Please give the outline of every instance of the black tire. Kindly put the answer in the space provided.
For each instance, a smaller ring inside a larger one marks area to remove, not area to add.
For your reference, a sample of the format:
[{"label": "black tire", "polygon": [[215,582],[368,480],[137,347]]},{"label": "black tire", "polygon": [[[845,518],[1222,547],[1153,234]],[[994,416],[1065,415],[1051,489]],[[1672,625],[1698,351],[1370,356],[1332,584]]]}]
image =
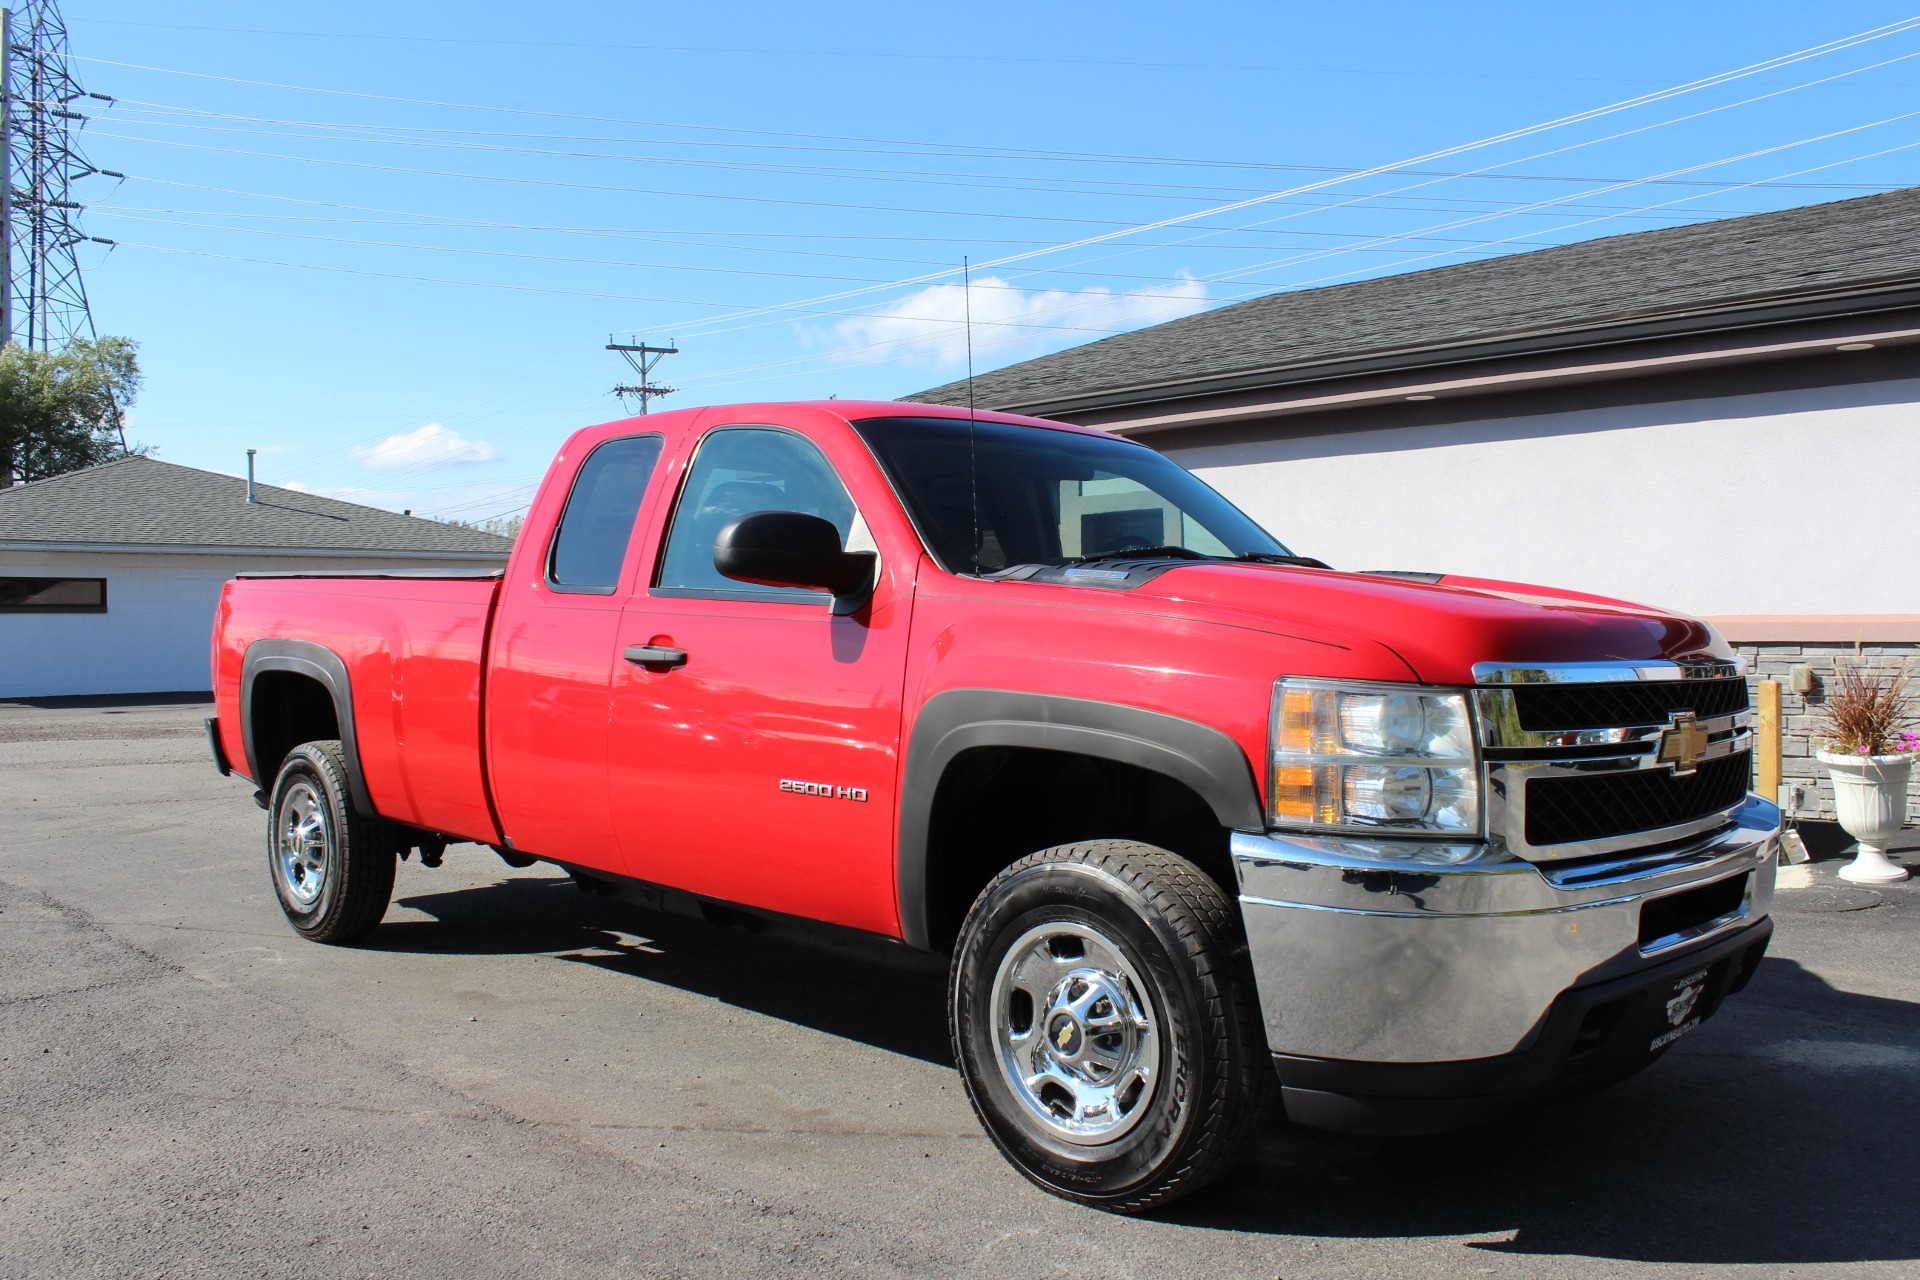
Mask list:
[{"label": "black tire", "polygon": [[[1148,845],[1111,839],[1046,849],[1008,867],[981,893],[965,921],[952,967],[949,1014],[955,1056],[974,1110],[998,1148],[1022,1174],[1049,1192],[1104,1211],[1140,1213],[1190,1193],[1226,1171],[1264,1127],[1277,1092],[1236,905],[1218,885],[1187,859]],[[1084,1024],[1073,1013],[1075,1000],[1092,1001]],[[1037,1002],[1033,994],[1049,981],[1058,997]],[[1014,1079],[1031,1066],[1038,1070],[1024,1086]],[[1068,1137],[1084,1110],[1087,1128]],[[1055,1048],[1083,1055],[1077,1065]],[[1106,1080],[1112,1097],[1099,1101]]]},{"label": "black tire", "polygon": [[397,842],[387,822],[355,810],[351,800],[342,744],[335,739],[302,743],[287,754],[274,783],[268,810],[267,851],[269,875],[284,913],[297,931],[310,940],[333,944],[350,942],[370,932],[383,918],[392,894],[397,862]]}]

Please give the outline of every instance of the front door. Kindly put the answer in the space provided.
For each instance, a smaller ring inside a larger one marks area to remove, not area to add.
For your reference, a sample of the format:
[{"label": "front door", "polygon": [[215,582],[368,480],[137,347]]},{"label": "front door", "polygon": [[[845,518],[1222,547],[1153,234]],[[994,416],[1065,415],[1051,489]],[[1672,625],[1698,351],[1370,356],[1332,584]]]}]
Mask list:
[{"label": "front door", "polygon": [[713,567],[714,538],[729,522],[753,511],[788,510],[818,515],[836,524],[848,549],[878,549],[838,472],[815,442],[791,429],[725,425],[705,433],[689,466],[653,582],[638,589],[623,613],[616,652],[609,748],[610,807],[629,875],[718,899],[890,934],[898,931],[893,862],[900,708],[914,556],[882,552],[878,586],[870,605],[850,616],[835,616],[825,593],[754,586],[725,579]]}]

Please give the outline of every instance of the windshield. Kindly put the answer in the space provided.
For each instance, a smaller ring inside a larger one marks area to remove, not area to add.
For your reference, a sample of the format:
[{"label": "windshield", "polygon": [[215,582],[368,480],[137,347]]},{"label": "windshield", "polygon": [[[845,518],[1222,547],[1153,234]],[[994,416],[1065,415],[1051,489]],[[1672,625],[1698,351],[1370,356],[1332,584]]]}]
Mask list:
[{"label": "windshield", "polygon": [[1165,548],[1173,555],[1231,558],[1246,555],[1288,556],[1286,548],[1199,479],[1152,449],[1116,438],[994,422],[950,418],[892,417],[857,421],[853,425],[874,452],[938,560],[951,572],[995,573],[1018,565],[1050,565]]}]

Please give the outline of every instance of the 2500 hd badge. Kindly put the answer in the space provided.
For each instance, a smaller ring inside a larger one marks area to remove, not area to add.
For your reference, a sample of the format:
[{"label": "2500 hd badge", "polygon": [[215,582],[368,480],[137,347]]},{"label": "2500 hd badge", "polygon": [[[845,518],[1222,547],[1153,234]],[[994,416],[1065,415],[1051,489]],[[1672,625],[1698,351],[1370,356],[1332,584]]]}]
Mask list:
[{"label": "2500 hd badge", "polygon": [[781,792],[828,798],[841,799],[864,803],[869,799],[868,789],[826,783],[781,779],[777,785]]}]

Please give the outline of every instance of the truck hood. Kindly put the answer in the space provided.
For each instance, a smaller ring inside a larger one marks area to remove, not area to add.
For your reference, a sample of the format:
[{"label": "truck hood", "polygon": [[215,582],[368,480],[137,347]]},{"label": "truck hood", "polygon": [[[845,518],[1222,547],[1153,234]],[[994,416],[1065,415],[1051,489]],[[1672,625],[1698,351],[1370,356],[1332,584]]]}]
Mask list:
[{"label": "truck hood", "polygon": [[1712,626],[1695,618],[1634,603],[1541,586],[1446,575],[1433,582],[1398,577],[1287,566],[1205,563],[1179,566],[1129,593],[1137,598],[1159,596],[1170,613],[1195,609],[1237,616],[1220,620],[1279,630],[1304,627],[1373,641],[1394,650],[1426,683],[1473,684],[1472,666],[1479,662],[1555,662],[1735,656]]}]

